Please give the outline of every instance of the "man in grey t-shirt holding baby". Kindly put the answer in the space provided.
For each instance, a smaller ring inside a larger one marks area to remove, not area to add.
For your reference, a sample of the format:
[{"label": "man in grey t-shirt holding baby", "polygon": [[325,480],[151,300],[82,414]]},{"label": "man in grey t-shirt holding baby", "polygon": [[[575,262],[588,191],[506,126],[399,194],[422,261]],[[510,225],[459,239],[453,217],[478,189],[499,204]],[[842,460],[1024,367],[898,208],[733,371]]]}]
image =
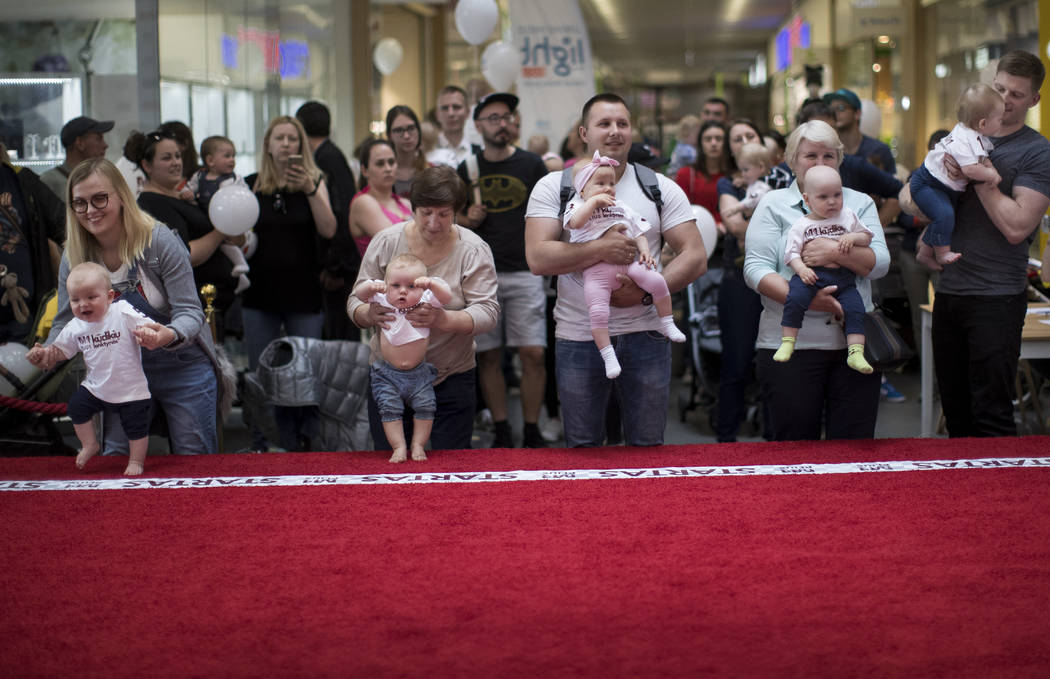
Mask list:
[{"label": "man in grey t-shirt holding baby", "polygon": [[1038,103],[1045,70],[1038,57],[1023,51],[1013,51],[1001,57],[992,86],[1006,101],[1001,136],[992,139],[995,146],[989,156],[1002,181],[971,184],[959,198],[951,247],[963,257],[942,271],[934,304],[932,333],[935,369],[949,436],[1016,436],[1012,402],[1024,320],[1027,311],[1026,280],[1028,252],[1036,228],[1050,204],[1050,141],[1025,124],[1027,111]]}]

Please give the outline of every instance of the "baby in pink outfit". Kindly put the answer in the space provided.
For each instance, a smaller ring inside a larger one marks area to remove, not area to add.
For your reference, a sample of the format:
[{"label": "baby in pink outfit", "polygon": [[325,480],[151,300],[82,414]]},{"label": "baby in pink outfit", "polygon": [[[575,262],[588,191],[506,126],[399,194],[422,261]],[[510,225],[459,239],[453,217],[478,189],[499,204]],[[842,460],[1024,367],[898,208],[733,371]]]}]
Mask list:
[{"label": "baby in pink outfit", "polygon": [[639,252],[639,259],[628,265],[622,265],[600,262],[583,270],[584,292],[588,306],[592,335],[604,361],[607,377],[612,380],[620,374],[621,369],[612,346],[608,326],[611,293],[622,286],[616,275],[625,274],[650,295],[661,319],[661,332],[673,342],[685,342],[685,337],[674,324],[669,290],[663,276],[658,272],[645,235],[650,227],[649,223],[630,207],[616,200],[615,194],[616,176],[613,168],[619,164],[616,160],[602,156],[596,151],[592,160],[579,169],[574,179],[574,184],[577,194],[568,204],[564,215],[564,227],[570,230],[570,242],[586,242],[599,238],[610,228],[624,226],[627,237],[634,239]]}]

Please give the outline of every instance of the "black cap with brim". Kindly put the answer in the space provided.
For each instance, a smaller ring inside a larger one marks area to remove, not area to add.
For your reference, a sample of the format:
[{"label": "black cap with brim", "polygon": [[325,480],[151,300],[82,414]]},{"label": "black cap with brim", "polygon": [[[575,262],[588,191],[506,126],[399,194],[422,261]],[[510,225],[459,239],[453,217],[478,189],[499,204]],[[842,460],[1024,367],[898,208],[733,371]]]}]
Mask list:
[{"label": "black cap with brim", "polygon": [[493,103],[501,102],[506,104],[509,108],[511,112],[515,111],[520,101],[518,97],[512,94],[503,92],[497,92],[488,94],[480,100],[474,108],[473,119],[478,120],[481,116],[481,111],[489,105]]},{"label": "black cap with brim", "polygon": [[115,124],[114,121],[99,121],[89,117],[81,116],[68,121],[61,130],[60,136],[63,147],[67,147],[72,146],[77,138],[87,133],[94,132],[105,133],[113,129]]}]

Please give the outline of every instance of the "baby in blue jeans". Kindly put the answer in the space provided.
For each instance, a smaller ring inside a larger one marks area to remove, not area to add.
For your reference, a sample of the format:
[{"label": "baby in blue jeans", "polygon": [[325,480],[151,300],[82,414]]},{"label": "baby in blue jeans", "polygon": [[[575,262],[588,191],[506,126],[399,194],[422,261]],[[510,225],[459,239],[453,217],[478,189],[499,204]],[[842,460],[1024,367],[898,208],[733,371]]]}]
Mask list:
[{"label": "baby in blue jeans", "polygon": [[398,463],[406,461],[408,449],[402,420],[405,402],[414,410],[411,458],[418,461],[426,460],[425,447],[431,433],[436,406],[436,400],[433,385],[437,372],[434,366],[424,360],[429,343],[430,328],[413,326],[404,315],[424,303],[439,309],[453,299],[451,289],[443,279],[428,276],[425,264],[416,256],[406,253],[394,257],[387,266],[384,280],[367,280],[360,283],[352,294],[359,299],[379,304],[394,312],[395,321],[381,325],[380,346],[382,358],[371,366],[370,377],[372,393],[377,405],[384,432],[393,450],[390,462]]}]

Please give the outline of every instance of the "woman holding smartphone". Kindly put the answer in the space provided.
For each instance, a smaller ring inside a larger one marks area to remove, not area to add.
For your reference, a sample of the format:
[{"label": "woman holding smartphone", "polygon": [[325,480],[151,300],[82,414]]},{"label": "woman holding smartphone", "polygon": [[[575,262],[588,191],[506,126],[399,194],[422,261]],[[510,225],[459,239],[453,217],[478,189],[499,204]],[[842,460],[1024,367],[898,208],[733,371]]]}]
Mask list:
[{"label": "woman holding smartphone", "polygon": [[[264,135],[258,173],[245,178],[246,182],[256,194],[260,205],[260,215],[254,229],[259,244],[250,261],[253,275],[252,286],[245,291],[243,298],[244,341],[250,370],[255,370],[263,349],[274,339],[282,335],[321,338],[323,324],[321,270],[318,238],[332,238],[336,231],[336,219],[331,209],[325,183],[308,150],[306,133],[295,117],[281,116],[271,121]],[[275,417],[282,432],[282,447],[289,450],[298,448],[294,422],[300,422],[301,414],[295,409],[276,407]],[[261,432],[252,426],[253,446],[259,449],[267,448]]]}]

